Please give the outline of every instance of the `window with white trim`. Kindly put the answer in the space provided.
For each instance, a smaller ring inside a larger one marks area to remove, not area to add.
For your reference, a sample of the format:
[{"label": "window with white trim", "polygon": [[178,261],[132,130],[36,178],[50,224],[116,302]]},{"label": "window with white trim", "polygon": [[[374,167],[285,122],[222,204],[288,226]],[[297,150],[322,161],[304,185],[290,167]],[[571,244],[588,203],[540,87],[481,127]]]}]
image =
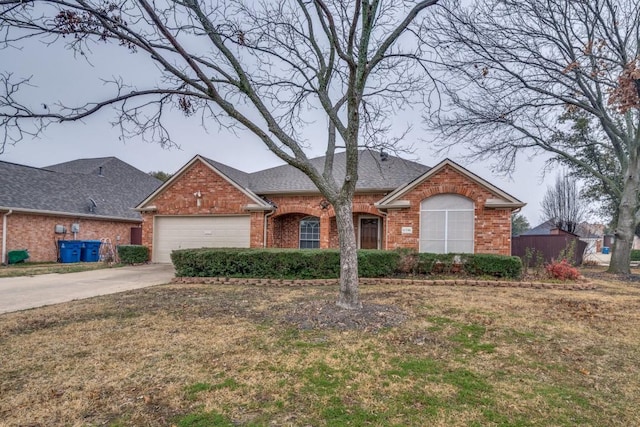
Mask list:
[{"label": "window with white trim", "polygon": [[462,196],[453,194],[441,194],[424,199],[421,203],[420,220],[420,252],[439,253],[474,253],[474,204],[472,200]]},{"label": "window with white trim", "polygon": [[300,249],[306,249],[319,248],[320,246],[319,242],[320,238],[320,221],[318,217],[309,216],[304,218],[300,222],[299,245]]}]

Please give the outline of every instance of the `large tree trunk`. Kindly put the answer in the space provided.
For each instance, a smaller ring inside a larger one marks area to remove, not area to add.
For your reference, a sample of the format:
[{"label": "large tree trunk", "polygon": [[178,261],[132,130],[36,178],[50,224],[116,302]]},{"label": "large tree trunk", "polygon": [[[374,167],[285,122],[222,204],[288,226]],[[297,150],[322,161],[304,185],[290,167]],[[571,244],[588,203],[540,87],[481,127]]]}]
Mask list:
[{"label": "large tree trunk", "polygon": [[638,202],[640,191],[640,159],[635,156],[630,156],[629,165],[624,178],[624,185],[619,208],[615,232],[615,240],[609,268],[607,272],[614,273],[630,274],[630,255],[637,223],[636,216],[638,209]]},{"label": "large tree trunk", "polygon": [[352,200],[349,197],[348,200],[341,200],[333,205],[336,215],[336,219],[338,231],[340,252],[340,291],[337,305],[342,308],[349,309],[361,309],[362,305],[359,299],[358,282],[358,271],[357,248],[353,218]]}]

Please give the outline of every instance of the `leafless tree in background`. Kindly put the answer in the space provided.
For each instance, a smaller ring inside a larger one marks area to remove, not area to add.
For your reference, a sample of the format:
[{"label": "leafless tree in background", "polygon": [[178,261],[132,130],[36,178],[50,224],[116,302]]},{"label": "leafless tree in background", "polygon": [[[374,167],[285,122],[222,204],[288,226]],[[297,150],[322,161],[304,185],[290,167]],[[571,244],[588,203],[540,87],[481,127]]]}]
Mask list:
[{"label": "leafless tree in background", "polygon": [[587,204],[580,198],[580,192],[576,180],[564,173],[556,177],[554,185],[548,187],[541,205],[543,217],[545,221],[549,220],[553,222],[556,227],[560,229],[571,233],[575,233],[578,225],[586,219],[588,208]]},{"label": "leafless tree in background", "polygon": [[[339,307],[359,308],[356,245],[352,214],[352,201],[358,178],[358,147],[394,146],[398,140],[389,133],[394,114],[413,103],[429,99],[431,81],[419,40],[421,32],[428,28],[421,22],[426,10],[439,0],[412,1],[370,0],[286,0],[274,2],[167,0],[152,2],[145,0],[92,1],[88,0],[0,0],[0,47],[21,47],[26,40],[37,38],[53,45],[62,43],[82,57],[90,55],[92,44],[106,42],[120,44],[123,55],[141,55],[156,64],[161,73],[160,85],[151,78],[148,86],[131,88],[127,83],[127,58],[113,59],[122,63],[120,74],[110,82],[113,90],[106,98],[86,93],[86,105],[67,105],[63,99],[53,105],[31,104],[22,99],[20,89],[31,82],[29,78],[0,73],[0,113],[2,144],[13,143],[28,135],[37,135],[52,123],[80,120],[108,107],[115,107],[124,137],[141,136],[161,144],[171,144],[171,139],[162,122],[167,109],[178,108],[186,115],[201,114],[203,122],[248,129],[281,159],[305,173],[334,207],[338,227],[341,262]],[[304,151],[308,144],[299,132],[319,115],[326,121],[326,161],[322,170],[314,169]],[[345,176],[334,176],[333,159],[337,148],[346,149],[347,169]],[[56,72],[45,67],[32,72]]]},{"label": "leafless tree in background", "polygon": [[[436,48],[446,77],[449,102],[439,115],[431,115],[426,118],[432,127],[441,131],[445,146],[462,143],[470,149],[472,159],[493,159],[496,167],[504,171],[512,171],[518,154],[533,156],[542,152],[550,153],[555,161],[576,165],[612,194],[618,204],[614,221],[616,238],[609,272],[629,273],[629,263],[634,231],[640,220],[640,4],[635,0],[487,0],[463,7],[460,1],[448,1],[431,24],[425,42]],[[604,138],[583,139],[557,137],[569,129],[570,123],[559,120],[568,113],[584,114]],[[601,169],[602,163],[592,159],[605,158],[615,163],[617,174]]]}]

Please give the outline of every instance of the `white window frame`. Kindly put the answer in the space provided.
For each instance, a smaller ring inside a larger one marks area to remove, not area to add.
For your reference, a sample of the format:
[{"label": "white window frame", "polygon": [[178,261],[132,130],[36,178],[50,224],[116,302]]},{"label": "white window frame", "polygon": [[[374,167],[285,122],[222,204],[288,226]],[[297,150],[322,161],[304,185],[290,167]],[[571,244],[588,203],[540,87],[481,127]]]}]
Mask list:
[{"label": "white window frame", "polygon": [[[429,226],[423,223],[423,212],[445,212],[444,231],[444,253],[449,253],[448,247],[449,243],[448,232],[449,234],[449,212],[470,212],[472,220],[471,229],[471,253],[475,253],[475,204],[473,200],[461,195],[452,193],[445,193],[432,196],[426,199],[423,199],[420,203],[420,212],[419,219],[420,229],[418,238],[419,242],[419,252],[423,252],[422,236],[423,230],[423,226]],[[434,197],[448,197],[454,197],[467,200],[471,202],[471,208],[463,209],[424,209],[422,204],[426,201]]]},{"label": "white window frame", "polygon": [[[320,218],[313,216],[306,216],[299,221],[298,232],[299,230],[298,240],[300,250],[301,249],[318,249],[320,246]],[[302,228],[304,222],[317,222],[317,240],[314,239],[302,239]],[[310,248],[302,248],[302,241],[304,240],[306,242],[317,242],[318,247]]]}]

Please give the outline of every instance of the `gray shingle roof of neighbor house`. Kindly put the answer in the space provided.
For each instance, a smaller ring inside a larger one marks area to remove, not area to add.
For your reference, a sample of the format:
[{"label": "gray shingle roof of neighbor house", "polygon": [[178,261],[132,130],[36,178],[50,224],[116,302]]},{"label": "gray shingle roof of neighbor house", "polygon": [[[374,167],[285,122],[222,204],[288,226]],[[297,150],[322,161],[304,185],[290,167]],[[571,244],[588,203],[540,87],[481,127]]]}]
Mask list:
[{"label": "gray shingle roof of neighbor house", "polygon": [[81,159],[42,168],[38,168],[0,161],[0,207],[28,211],[80,215],[84,217],[99,217],[141,220],[140,214],[133,209],[146,195],[154,191],[162,182],[114,157],[94,159]]},{"label": "gray shingle roof of neighbor house", "polygon": [[520,236],[539,235],[551,235],[551,230],[556,228],[556,227],[551,220],[548,220],[535,227],[520,233]]},{"label": "gray shingle roof of neighbor house", "polygon": [[[552,220],[548,220],[535,227],[520,234],[521,236],[542,235],[552,235],[551,231],[557,228],[555,224]],[[578,224],[574,233],[570,233],[576,235],[582,238],[592,239],[601,237],[596,234],[592,233],[589,229],[582,224]]]},{"label": "gray shingle roof of neighbor house", "polygon": [[[357,191],[390,191],[418,177],[430,169],[428,166],[391,155],[382,155],[377,151],[366,149],[359,151],[359,163]],[[288,164],[251,173],[246,173],[209,159],[202,158],[241,186],[257,194],[264,195],[282,193],[314,193],[318,191],[312,181],[302,172]],[[346,172],[346,152],[335,153],[334,162],[334,176],[340,181],[344,179]],[[321,172],[324,166],[325,156],[311,159],[311,164]]]}]

